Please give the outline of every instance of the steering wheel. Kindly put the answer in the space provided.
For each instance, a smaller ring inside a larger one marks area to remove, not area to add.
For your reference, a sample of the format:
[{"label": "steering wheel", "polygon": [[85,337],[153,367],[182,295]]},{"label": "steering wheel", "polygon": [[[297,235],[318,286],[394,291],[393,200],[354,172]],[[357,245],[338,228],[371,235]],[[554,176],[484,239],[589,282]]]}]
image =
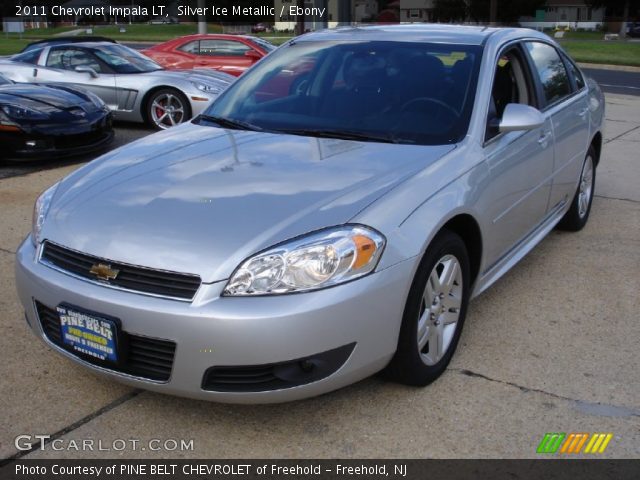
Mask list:
[{"label": "steering wheel", "polygon": [[408,111],[410,106],[415,105],[421,103],[430,103],[436,105],[450,114],[457,118],[461,115],[458,111],[446,103],[438,99],[430,97],[419,97],[410,100],[406,102],[401,106],[400,111],[403,112]]}]

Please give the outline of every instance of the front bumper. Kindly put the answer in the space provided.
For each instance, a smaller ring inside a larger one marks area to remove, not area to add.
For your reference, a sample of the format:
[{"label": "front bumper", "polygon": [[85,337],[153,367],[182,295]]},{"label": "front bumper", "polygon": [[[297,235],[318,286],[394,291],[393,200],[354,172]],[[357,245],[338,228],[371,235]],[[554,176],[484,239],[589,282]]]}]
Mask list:
[{"label": "front bumper", "polygon": [[114,140],[114,132],[112,126],[112,114],[110,113],[95,121],[82,126],[42,125],[25,131],[6,133],[0,132],[0,142],[3,146],[3,152],[0,152],[0,157],[11,161],[28,160],[41,160],[58,159],[75,156],[79,156],[105,149]]},{"label": "front bumper", "polygon": [[[310,293],[268,297],[238,298],[220,297],[225,282],[202,285],[193,302],[188,302],[151,297],[101,286],[70,276],[39,263],[31,241],[28,237],[18,250],[16,265],[16,281],[19,295],[33,332],[53,349],[95,371],[133,386],[164,393],[200,399],[234,403],[265,403],[289,401],[321,394],[358,381],[382,369],[395,352],[405,302],[415,268],[414,261],[406,261],[361,279],[335,287]],[[128,334],[169,340],[176,344],[170,377],[165,383],[118,372],[88,363],[51,342],[45,335],[36,310],[36,301],[50,308],[65,303],[120,319],[123,328]],[[204,376],[213,367],[259,366],[306,358],[351,345],[345,360],[335,372],[324,378],[301,385],[264,391],[212,391],[203,389]]]}]

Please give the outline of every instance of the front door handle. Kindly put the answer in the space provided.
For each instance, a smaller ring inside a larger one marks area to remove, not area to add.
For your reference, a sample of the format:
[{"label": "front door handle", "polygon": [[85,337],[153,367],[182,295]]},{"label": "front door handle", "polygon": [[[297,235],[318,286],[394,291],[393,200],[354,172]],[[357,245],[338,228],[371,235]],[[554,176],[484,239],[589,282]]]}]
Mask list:
[{"label": "front door handle", "polygon": [[543,133],[542,133],[538,140],[537,140],[540,145],[544,147],[546,147],[547,144],[551,136],[551,131],[547,131]]}]

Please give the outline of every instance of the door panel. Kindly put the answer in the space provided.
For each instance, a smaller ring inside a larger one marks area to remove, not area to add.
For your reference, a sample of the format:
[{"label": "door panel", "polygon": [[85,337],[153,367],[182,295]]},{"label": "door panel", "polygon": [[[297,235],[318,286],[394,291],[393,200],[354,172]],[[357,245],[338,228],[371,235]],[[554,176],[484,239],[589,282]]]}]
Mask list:
[{"label": "door panel", "polygon": [[555,141],[555,156],[553,180],[553,184],[549,201],[549,209],[565,200],[570,201],[575,192],[578,179],[580,175],[583,161],[586,154],[586,147],[588,143],[588,96],[584,93],[565,102],[550,112]]},{"label": "door panel", "polygon": [[[53,47],[44,62],[46,66],[39,66],[38,81],[52,82],[76,86],[90,91],[98,96],[108,105],[111,110],[116,110],[118,103],[117,94],[114,74],[101,71],[101,64],[87,51],[79,48],[67,47]],[[90,73],[74,71],[77,66],[84,66],[91,67],[99,74],[94,78]]]},{"label": "door panel", "polygon": [[575,191],[588,142],[589,123],[588,97],[585,89],[579,92],[575,89],[585,86],[576,81],[581,80],[570,76],[567,65],[556,48],[549,44],[537,41],[529,41],[525,43],[526,53],[538,84],[540,96],[545,106],[544,115],[551,121],[554,138],[554,154],[553,177],[548,209],[552,209],[564,201],[570,201]]},{"label": "door panel", "polygon": [[501,136],[484,149],[490,172],[490,179],[484,195],[482,209],[488,212],[492,223],[487,231],[486,251],[489,266],[496,262],[537,226],[544,219],[551,186],[551,174],[553,167],[553,143],[551,131],[551,122],[547,121],[543,127],[527,132],[513,132]]}]

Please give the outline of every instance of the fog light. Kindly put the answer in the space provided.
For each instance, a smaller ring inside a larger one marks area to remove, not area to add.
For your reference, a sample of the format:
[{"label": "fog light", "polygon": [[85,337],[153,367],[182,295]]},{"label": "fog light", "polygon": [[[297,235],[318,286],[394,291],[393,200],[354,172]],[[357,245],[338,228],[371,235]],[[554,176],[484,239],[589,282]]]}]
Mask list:
[{"label": "fog light", "polygon": [[40,140],[28,140],[26,141],[25,142],[25,146],[30,149],[43,149],[47,147],[47,145],[46,141]]}]

